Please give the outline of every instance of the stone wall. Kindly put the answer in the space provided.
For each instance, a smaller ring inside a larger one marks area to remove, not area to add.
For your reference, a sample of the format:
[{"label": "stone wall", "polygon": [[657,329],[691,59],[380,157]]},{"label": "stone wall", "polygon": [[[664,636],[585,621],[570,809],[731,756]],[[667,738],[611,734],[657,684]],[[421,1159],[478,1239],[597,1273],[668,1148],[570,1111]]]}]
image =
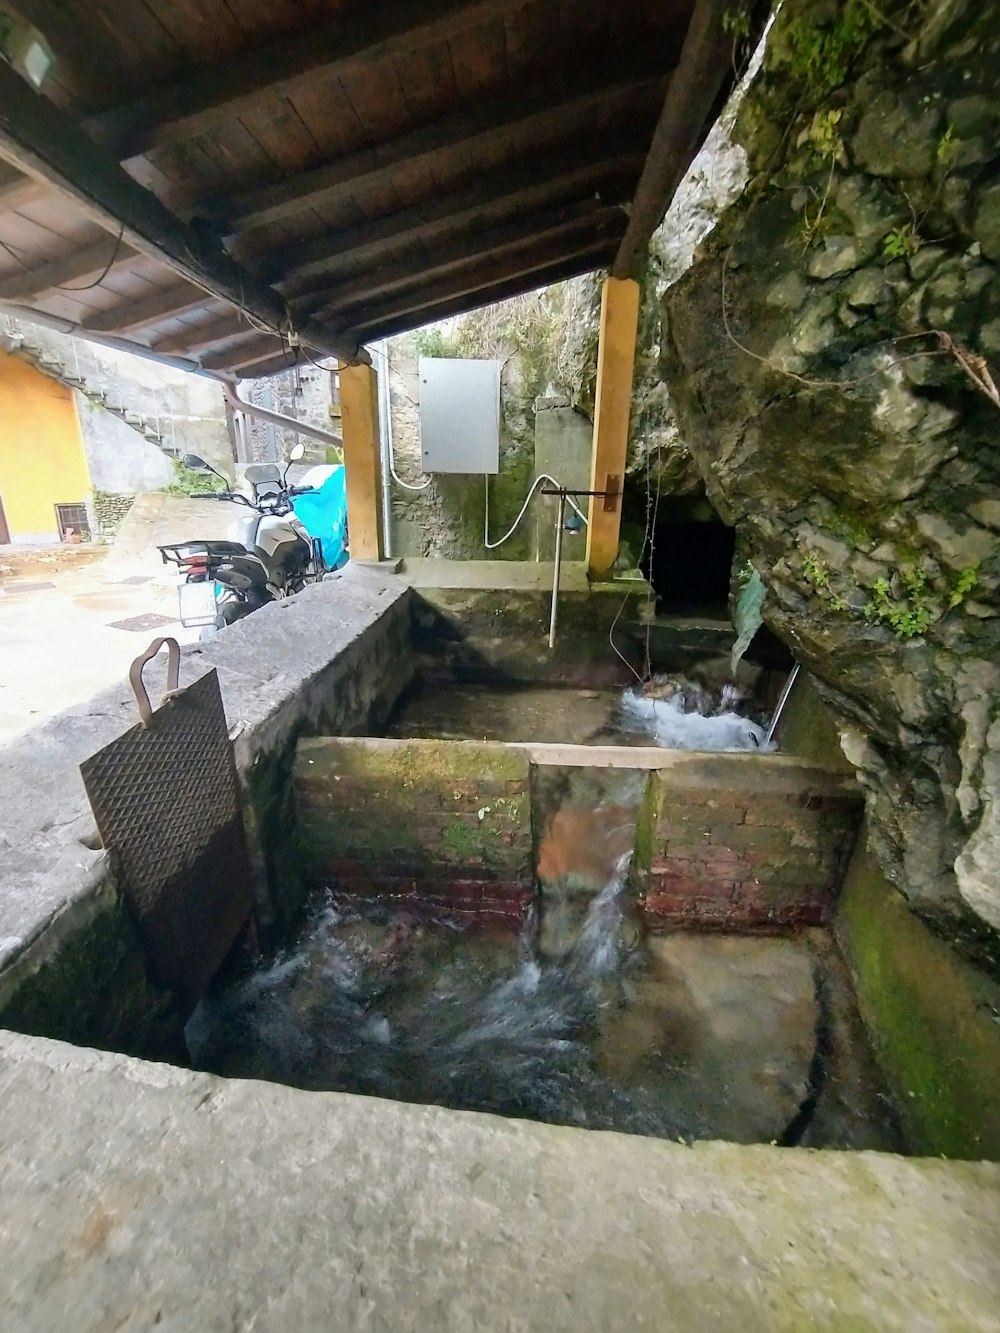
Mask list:
[{"label": "stone wall", "polygon": [[95,490],[88,507],[92,515],[92,537],[97,540],[113,538],[135,502],[135,495],[108,492],[103,490]]},{"label": "stone wall", "polygon": [[[244,380],[240,386],[240,395],[249,403],[301,421],[337,435],[340,431],[339,392],[334,368],[307,361],[292,369],[263,379]],[[244,416],[242,420],[243,443],[241,463],[286,460],[297,439],[305,449],[303,461],[312,464],[343,461],[338,450],[314,438],[254,417]]]},{"label": "stone wall", "polygon": [[[535,475],[535,400],[545,392],[551,370],[547,331],[536,317],[512,325],[511,337],[484,338],[473,315],[461,324],[451,339],[427,346],[433,355],[493,357],[503,362],[501,377],[500,473],[489,477],[489,538],[494,542],[508,530],[520,511]],[[508,540],[491,551],[486,545],[486,482],[481,475],[435,474],[424,489],[414,491],[393,481],[394,555],[425,556],[458,559],[534,560],[534,528],[531,512]],[[420,438],[418,362],[424,342],[410,334],[390,342],[390,392],[394,457],[397,476],[414,486],[428,480],[423,474]]]},{"label": "stone wall", "polygon": [[1000,418],[979,360],[1000,351],[1000,295],[995,76],[997,8],[959,0],[942,6],[908,5],[891,14],[853,0],[786,0],[774,23],[762,76],[746,98],[736,130],[749,158],[750,184],[665,299],[661,365],[688,445],[719,514],[739,528],[741,547],[768,584],[765,620],[792,648],[851,733],[849,752],[867,792],[874,852],[889,881],[946,937],[1000,976],[998,845],[1000,662],[1000,507],[995,444]]},{"label": "stone wall", "polygon": [[532,849],[528,757],[524,751],[502,745],[470,742],[314,739],[300,741],[293,774],[298,828],[307,881],[314,887],[332,887],[341,892],[391,899],[418,912],[446,911],[484,922],[492,918],[522,919],[532,901]]}]

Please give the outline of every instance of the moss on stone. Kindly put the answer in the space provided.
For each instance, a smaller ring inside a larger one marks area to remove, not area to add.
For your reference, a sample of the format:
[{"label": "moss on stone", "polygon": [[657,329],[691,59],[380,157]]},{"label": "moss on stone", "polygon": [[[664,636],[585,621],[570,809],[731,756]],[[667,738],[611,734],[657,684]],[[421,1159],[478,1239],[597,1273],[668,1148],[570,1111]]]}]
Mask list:
[{"label": "moss on stone", "polygon": [[117,1050],[142,1059],[184,1061],[183,1016],[172,995],[152,984],[133,921],[114,883],[110,879],[97,886],[0,973],[0,1025],[14,1030],[96,1048]]},{"label": "moss on stone", "polygon": [[913,916],[899,894],[884,879],[867,850],[862,835],[846,879],[837,928],[855,980],[861,1012],[917,1153],[969,1159],[1000,1159],[1000,988],[959,958],[954,951]]}]

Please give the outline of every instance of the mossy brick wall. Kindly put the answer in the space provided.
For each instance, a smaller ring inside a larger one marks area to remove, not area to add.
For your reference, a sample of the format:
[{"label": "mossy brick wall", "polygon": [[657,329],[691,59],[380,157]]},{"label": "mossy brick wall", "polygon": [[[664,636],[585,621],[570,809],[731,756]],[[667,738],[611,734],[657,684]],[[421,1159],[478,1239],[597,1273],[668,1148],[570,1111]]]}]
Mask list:
[{"label": "mossy brick wall", "polygon": [[293,776],[302,861],[308,883],[366,896],[396,897],[418,912],[442,910],[480,918],[519,918],[528,910],[534,891],[528,755],[524,750],[473,742],[363,740],[320,738],[300,741]]},{"label": "mossy brick wall", "polygon": [[747,930],[825,924],[831,918],[861,816],[862,797],[852,781],[830,770],[815,768],[781,756],[699,755],[696,763],[652,775],[651,788],[640,819],[636,864],[643,913],[651,929],[677,927],[729,930]]},{"label": "mossy brick wall", "polygon": [[917,1154],[973,1159],[1000,1159],[1000,985],[969,964],[917,918],[880,871],[862,832],[849,868],[836,920],[836,932],[854,979],[860,1009],[887,1082],[904,1119],[908,1139]]}]

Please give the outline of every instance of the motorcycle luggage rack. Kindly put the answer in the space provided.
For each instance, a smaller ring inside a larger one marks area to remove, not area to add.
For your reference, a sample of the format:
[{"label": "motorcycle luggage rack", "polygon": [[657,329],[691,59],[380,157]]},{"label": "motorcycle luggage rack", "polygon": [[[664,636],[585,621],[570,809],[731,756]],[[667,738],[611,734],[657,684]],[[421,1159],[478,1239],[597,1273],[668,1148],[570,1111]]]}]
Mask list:
[{"label": "motorcycle luggage rack", "polygon": [[248,554],[246,547],[239,543],[221,540],[193,541],[166,545],[159,548],[164,563],[173,563],[179,566],[189,563],[191,556],[204,556],[210,558],[229,558]]}]

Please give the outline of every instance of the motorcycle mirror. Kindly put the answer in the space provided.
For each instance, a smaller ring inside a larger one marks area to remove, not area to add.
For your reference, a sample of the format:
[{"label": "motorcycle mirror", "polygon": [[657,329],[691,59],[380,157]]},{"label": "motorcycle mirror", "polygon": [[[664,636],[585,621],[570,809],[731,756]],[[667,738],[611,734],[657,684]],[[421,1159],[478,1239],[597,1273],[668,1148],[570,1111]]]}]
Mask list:
[{"label": "motorcycle mirror", "polygon": [[184,466],[193,470],[211,470],[207,462],[197,455],[190,453],[186,453],[181,456],[181,461]]},{"label": "motorcycle mirror", "polygon": [[304,445],[300,440],[291,447],[288,457],[289,462],[297,461],[303,457],[305,450]]}]

